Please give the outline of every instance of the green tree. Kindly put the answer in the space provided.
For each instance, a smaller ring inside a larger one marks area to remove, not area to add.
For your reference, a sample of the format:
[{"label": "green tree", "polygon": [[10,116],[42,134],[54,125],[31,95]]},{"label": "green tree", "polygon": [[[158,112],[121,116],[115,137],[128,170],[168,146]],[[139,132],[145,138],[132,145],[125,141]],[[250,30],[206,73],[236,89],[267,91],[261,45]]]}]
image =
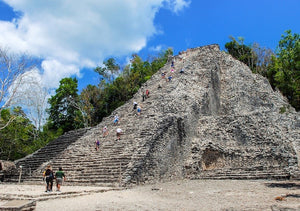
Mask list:
[{"label": "green tree", "polygon": [[114,80],[118,73],[120,69],[120,67],[117,63],[116,65],[116,60],[114,58],[110,58],[103,62],[104,66],[105,67],[97,67],[93,70],[96,72],[100,75],[101,79],[102,80],[106,80],[110,82],[112,82]]},{"label": "green tree", "polygon": [[296,33],[292,34],[291,30],[287,30],[285,35],[282,35],[278,45],[276,53],[277,57],[273,56],[272,60],[273,62],[269,71],[268,72],[268,77],[270,82],[274,87],[276,86],[287,98],[292,106],[298,111],[300,110],[300,35]]},{"label": "green tree", "polygon": [[36,129],[31,122],[26,116],[24,112],[21,107],[17,107],[11,110],[9,109],[3,109],[1,112],[1,117],[4,122],[9,121],[12,117],[15,120],[8,125],[8,126],[1,130],[0,137],[0,159],[5,160],[13,160],[21,158],[31,153],[36,149],[34,145],[35,144],[34,139],[34,135]]},{"label": "green tree", "polygon": [[79,103],[79,98],[77,92],[78,92],[77,85],[78,87],[78,82],[76,78],[65,78],[60,81],[60,85],[58,89],[56,89],[56,94],[49,99],[50,108],[48,109],[49,117],[49,128],[56,130],[60,128],[65,132],[75,129],[83,127],[83,122],[82,114],[78,107]]},{"label": "green tree", "polygon": [[230,54],[235,58],[247,65],[253,70],[256,68],[256,64],[255,59],[256,61],[256,56],[253,52],[250,46],[245,45],[244,42],[244,38],[240,37],[238,37],[238,42],[234,37],[230,36],[231,41],[225,44],[225,47],[229,54]]},{"label": "green tree", "polygon": [[126,65],[117,78],[111,78],[112,72],[115,77],[120,67],[114,59],[109,59],[103,63],[103,67],[96,67],[94,71],[100,75],[100,82],[98,87],[93,87],[89,86],[81,93],[83,101],[85,106],[86,112],[90,114],[90,124],[95,124],[101,121],[103,117],[107,116],[115,109],[120,106],[133,97],[134,94],[138,91],[142,84],[148,80],[155,73],[162,67],[163,67],[168,60],[169,56],[173,55],[173,51],[170,47],[168,49],[160,53],[158,57],[153,58],[152,60],[144,61],[136,54],[132,54],[131,65]]},{"label": "green tree", "polygon": [[92,126],[96,125],[96,124],[101,121],[97,118],[100,116],[104,114],[98,112],[101,110],[105,110],[105,106],[102,105],[101,98],[103,94],[100,89],[96,86],[92,85],[88,85],[80,94],[80,104],[82,105],[82,109],[84,113],[86,122],[88,126]]}]

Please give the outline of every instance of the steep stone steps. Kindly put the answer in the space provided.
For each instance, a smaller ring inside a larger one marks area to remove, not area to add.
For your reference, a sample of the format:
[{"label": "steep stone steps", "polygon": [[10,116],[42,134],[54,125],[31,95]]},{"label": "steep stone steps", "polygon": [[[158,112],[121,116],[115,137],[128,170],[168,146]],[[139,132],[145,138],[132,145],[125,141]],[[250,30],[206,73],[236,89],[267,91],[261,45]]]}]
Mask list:
[{"label": "steep stone steps", "polygon": [[73,131],[67,133],[50,143],[48,145],[34,153],[26,157],[15,162],[17,167],[22,166],[22,170],[25,174],[29,171],[33,170],[37,168],[44,162],[50,159],[55,157],[56,155],[60,153],[68,146],[86,133],[87,129],[79,129],[81,130]]},{"label": "steep stone steps", "polygon": [[287,170],[283,170],[280,166],[273,165],[275,166],[268,166],[270,167],[262,166],[245,167],[235,168],[227,168],[211,170],[205,170],[200,173],[198,178],[201,179],[290,179],[290,174]]},{"label": "steep stone steps", "polygon": [[286,172],[282,171],[274,172],[269,172],[264,171],[260,172],[244,172],[238,173],[240,172],[234,173],[235,172],[227,173],[220,173],[216,174],[212,173],[205,173],[200,175],[197,179],[278,179],[290,179],[290,174]]},{"label": "steep stone steps", "polygon": [[[64,170],[66,174],[68,179],[68,183],[75,184],[82,180],[82,183],[97,184],[111,183],[110,185],[115,183],[119,185],[120,177],[120,168],[122,173],[126,168],[128,164],[131,159],[131,156],[128,152],[131,147],[127,146],[127,152],[124,153],[124,144],[127,145],[130,134],[129,136],[125,133],[122,137],[121,141],[113,141],[115,134],[110,133],[109,136],[102,140],[99,151],[94,151],[94,142],[89,142],[88,148],[84,148],[79,144],[73,147],[79,150],[74,150],[68,149],[69,154],[65,154],[59,158],[58,157],[50,163],[54,167],[61,166]],[[33,180],[40,181],[40,176],[38,175],[28,180],[35,181]],[[126,129],[131,127],[127,125],[123,131],[130,131]],[[101,133],[93,131],[99,136],[101,136]],[[114,127],[109,124],[105,124],[112,127]],[[122,142],[126,139],[126,143]],[[117,126],[113,126],[116,128]]]}]

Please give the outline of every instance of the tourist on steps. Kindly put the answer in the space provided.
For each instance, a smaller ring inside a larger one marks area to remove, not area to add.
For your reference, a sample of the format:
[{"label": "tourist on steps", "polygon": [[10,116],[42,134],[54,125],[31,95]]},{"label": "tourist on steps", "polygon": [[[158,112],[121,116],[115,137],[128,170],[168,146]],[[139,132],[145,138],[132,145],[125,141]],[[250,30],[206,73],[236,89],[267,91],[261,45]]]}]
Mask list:
[{"label": "tourist on steps", "polygon": [[146,97],[146,96],[143,90],[142,95],[142,102],[144,102],[144,101]]},{"label": "tourist on steps", "polygon": [[137,113],[139,117],[141,113],[141,106],[139,106],[141,105],[137,106]]},{"label": "tourist on steps", "polygon": [[183,67],[180,71],[181,74],[184,73],[184,69]]},{"label": "tourist on steps", "polygon": [[149,98],[149,95],[150,93],[148,89],[146,91],[146,98]]},{"label": "tourist on steps", "polygon": [[108,130],[107,126],[104,126],[102,130],[103,138],[105,138],[108,134]]},{"label": "tourist on steps", "polygon": [[137,107],[138,103],[134,101],[133,104],[133,109],[134,111]]},{"label": "tourist on steps", "polygon": [[114,118],[113,124],[116,125],[119,123],[119,119],[118,115],[115,115]]},{"label": "tourist on steps", "polygon": [[51,192],[52,190],[53,185],[54,173],[53,173],[51,165],[48,165],[45,172],[46,184],[46,191],[44,192]]},{"label": "tourist on steps", "polygon": [[65,179],[65,175],[62,169],[62,167],[59,167],[59,171],[58,171],[55,173],[56,183],[57,190],[56,191],[60,192],[60,190],[62,183],[63,179],[65,182],[66,177]]},{"label": "tourist on steps", "polygon": [[120,136],[121,136],[123,132],[122,133],[122,129],[118,128],[117,128],[116,132],[117,140],[120,140]]},{"label": "tourist on steps", "polygon": [[95,142],[95,148],[97,152],[99,150],[100,142],[101,141],[97,140]]}]

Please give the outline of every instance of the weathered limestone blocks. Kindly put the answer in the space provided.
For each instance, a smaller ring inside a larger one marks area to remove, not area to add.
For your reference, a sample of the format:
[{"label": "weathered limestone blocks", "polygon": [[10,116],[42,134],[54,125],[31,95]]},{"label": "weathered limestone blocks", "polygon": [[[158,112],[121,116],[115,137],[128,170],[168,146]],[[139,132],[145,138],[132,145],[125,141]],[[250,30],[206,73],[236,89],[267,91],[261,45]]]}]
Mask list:
[{"label": "weathered limestone blocks", "polygon": [[[165,179],[176,177],[183,178],[206,178],[209,172],[209,178],[240,178],[268,178],[289,178],[299,171],[299,115],[288,105],[287,101],[279,92],[273,91],[267,80],[261,76],[253,74],[249,68],[225,53],[220,51],[217,45],[193,49],[178,56],[185,57],[185,63],[176,57],[175,69],[185,68],[185,74],[175,74],[172,87],[168,84],[156,93],[160,98],[154,104],[162,109],[157,111],[162,116],[167,114],[177,119],[181,119],[181,127],[174,127],[174,122],[165,129],[163,134],[149,141],[155,143],[149,151],[145,160],[135,167],[135,177],[139,182],[154,178]],[[160,80],[154,75],[152,80],[148,85],[155,86],[153,80]],[[182,135],[177,134],[176,131],[183,131]],[[282,107],[286,112],[282,113]]]}]

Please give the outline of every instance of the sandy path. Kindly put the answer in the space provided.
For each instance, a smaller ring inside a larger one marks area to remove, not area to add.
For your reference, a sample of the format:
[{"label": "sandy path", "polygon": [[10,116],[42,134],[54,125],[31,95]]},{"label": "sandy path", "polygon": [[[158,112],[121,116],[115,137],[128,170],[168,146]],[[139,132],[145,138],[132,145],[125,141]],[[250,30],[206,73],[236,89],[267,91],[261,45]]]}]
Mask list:
[{"label": "sandy path", "polygon": [[280,207],[289,207],[300,211],[300,198],[289,197],[284,201],[276,201],[275,197],[287,194],[296,194],[300,195],[300,183],[292,188],[272,187],[265,186],[272,181],[252,181],[230,180],[221,181],[209,180],[194,180],[192,181],[181,181],[170,183],[165,183],[153,185],[148,185],[120,191],[112,191],[74,198],[53,200],[38,202],[37,206],[37,210],[86,210],[84,211],[95,210],[270,210]]},{"label": "sandy path", "polygon": [[[118,210],[231,210],[281,210],[278,208],[293,208],[289,210],[300,210],[300,182],[285,181],[247,180],[197,180],[187,181],[182,181],[163,183],[134,187],[130,189],[109,191],[102,193],[94,193],[82,196],[67,198],[60,198],[37,202],[36,210],[51,211],[57,210],[62,211],[73,211]],[[24,185],[20,186],[14,185],[9,186],[0,184],[0,195],[9,192],[12,194],[29,194],[36,197],[40,194],[44,194],[44,186],[36,186]],[[95,190],[100,187],[66,186],[62,186],[62,193],[69,191]],[[292,197],[288,197],[283,201],[276,201],[274,197],[286,195],[287,194],[293,194]],[[267,184],[271,184],[278,187],[271,187]],[[291,187],[283,187],[288,183]]]}]

